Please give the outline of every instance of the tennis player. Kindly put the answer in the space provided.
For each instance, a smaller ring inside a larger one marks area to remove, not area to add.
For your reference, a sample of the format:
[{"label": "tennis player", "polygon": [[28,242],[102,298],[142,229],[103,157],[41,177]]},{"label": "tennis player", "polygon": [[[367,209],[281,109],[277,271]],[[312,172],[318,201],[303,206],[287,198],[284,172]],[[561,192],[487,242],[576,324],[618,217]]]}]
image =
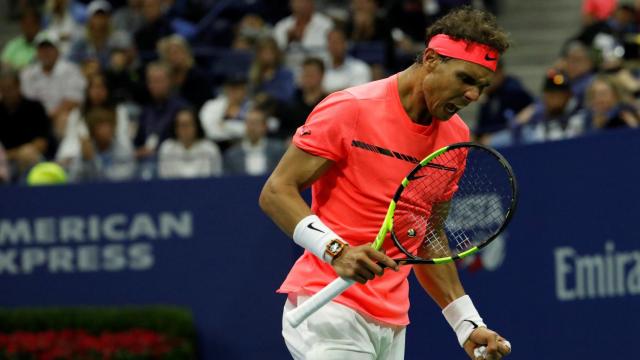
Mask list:
[{"label": "tennis player", "polygon": [[[509,46],[506,34],[498,27],[494,16],[481,10],[461,8],[446,15],[427,29],[427,46],[415,64],[394,76],[331,94],[316,107],[303,126],[297,129],[291,145],[266,183],[260,197],[261,207],[285,233],[306,250],[296,262],[278,292],[289,294],[284,309],[284,315],[339,276],[359,282],[293,329],[283,317],[283,336],[290,352],[295,359],[343,360],[348,359],[404,359],[405,328],[409,322],[408,276],[411,266],[399,266],[391,259],[402,255],[392,244],[386,243],[381,252],[369,247],[381,225],[393,193],[406,174],[426,155],[445,145],[469,140],[469,130],[456,112],[479,98],[483,90],[489,85],[499,57]],[[441,265],[415,265],[413,269],[421,285],[439,306],[468,356],[474,360],[474,349],[482,345],[487,347],[486,359],[500,359],[511,352],[503,337],[488,329],[461,284],[454,264]],[[312,204],[310,209],[299,193],[308,185],[312,190]],[[382,263],[392,270],[385,271],[376,263]]]}]

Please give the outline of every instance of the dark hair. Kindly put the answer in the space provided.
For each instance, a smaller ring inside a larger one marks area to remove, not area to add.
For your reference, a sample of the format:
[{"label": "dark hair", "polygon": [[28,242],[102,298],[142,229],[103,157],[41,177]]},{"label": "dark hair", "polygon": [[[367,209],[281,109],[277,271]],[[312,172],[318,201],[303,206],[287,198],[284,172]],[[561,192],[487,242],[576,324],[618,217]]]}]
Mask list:
[{"label": "dark hair", "polygon": [[177,139],[176,128],[178,115],[183,112],[187,112],[191,114],[195,124],[196,132],[196,136],[195,134],[196,139],[203,139],[205,136],[204,130],[198,116],[197,112],[193,108],[189,107],[181,107],[174,115],[173,120],[169,130],[169,137],[173,139]]},{"label": "dark hair", "polygon": [[318,67],[323,74],[325,71],[325,67],[324,63],[320,58],[314,57],[307,57],[309,58],[305,58],[302,64],[304,66],[306,66],[310,65]]},{"label": "dark hair", "polygon": [[439,19],[427,29],[426,38],[427,44],[433,36],[440,34],[444,34],[458,40],[463,40],[470,41],[486,45],[494,49],[501,54],[507,50],[510,45],[508,35],[497,23],[496,17],[492,14],[486,11],[478,9],[474,9],[468,6],[464,6],[453,10],[443,17]]},{"label": "dark hair", "polygon": [[86,114],[94,105],[90,103],[90,89],[92,84],[98,80],[102,81],[107,92],[107,97],[104,103],[97,106],[109,108],[115,110],[117,104],[113,97],[112,90],[105,75],[101,73],[96,74],[92,75],[87,78],[87,85],[85,91],[85,97],[84,102],[82,105],[82,113]]}]

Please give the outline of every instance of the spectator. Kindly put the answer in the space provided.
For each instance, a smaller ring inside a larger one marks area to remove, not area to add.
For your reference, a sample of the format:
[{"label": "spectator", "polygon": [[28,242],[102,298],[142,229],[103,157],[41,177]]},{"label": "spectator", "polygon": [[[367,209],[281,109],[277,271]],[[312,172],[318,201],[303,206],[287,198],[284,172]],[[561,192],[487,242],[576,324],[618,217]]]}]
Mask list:
[{"label": "spectator", "polygon": [[229,146],[231,142],[240,139],[243,135],[245,131],[244,118],[251,105],[250,99],[248,95],[247,83],[246,79],[239,77],[230,77],[225,80],[222,94],[206,102],[200,110],[200,121],[207,137],[220,145],[223,151]]},{"label": "spectator", "polygon": [[61,58],[57,47],[59,43],[56,34],[45,32],[41,32],[36,36],[35,41],[37,48],[37,62],[21,71],[21,83],[23,87],[23,93],[26,97],[40,101],[44,106],[50,119],[53,123],[53,131],[57,138],[62,138],[69,113],[83,101],[83,95],[86,85],[86,81],[79,69],[76,65]]},{"label": "spectator", "polygon": [[490,86],[486,88],[479,102],[480,103],[478,121],[475,131],[475,136],[481,138],[492,133],[506,129],[515,120],[515,115],[527,106],[532,103],[533,99],[529,92],[525,89],[518,79],[505,73],[503,63],[499,62],[492,82]]},{"label": "spectator", "polygon": [[323,79],[325,72],[324,63],[319,58],[309,58],[304,61],[300,78],[299,86],[295,93],[291,102],[284,104],[278,104],[274,115],[281,121],[276,135],[280,138],[285,139],[290,138],[298,127],[302,125],[315,106],[327,96],[327,92],[323,89]]},{"label": "spectator", "polygon": [[35,57],[36,52],[36,48],[33,42],[35,37],[40,30],[41,17],[39,12],[33,8],[27,8],[20,14],[20,21],[21,35],[16,36],[5,45],[0,58],[2,65],[10,67],[14,69],[19,70],[30,64]]},{"label": "spectator", "polygon": [[16,72],[5,70],[0,73],[0,142],[4,148],[11,167],[15,169],[14,175],[19,176],[24,173],[32,166],[44,158],[51,143],[51,125],[43,106],[37,101],[25,98],[21,93],[20,81]]},{"label": "spectator", "polygon": [[1,143],[0,144],[0,184],[9,182],[11,178],[11,174],[9,170],[9,164],[8,162],[6,153]]},{"label": "spectator", "polygon": [[107,180],[118,181],[133,178],[136,168],[133,150],[129,142],[121,143],[122,138],[117,135],[117,114],[112,108],[98,107],[89,110],[85,115],[86,125],[88,136],[81,136],[82,159],[81,166],[74,166],[71,176],[77,180]]},{"label": "spectator", "polygon": [[595,74],[595,63],[590,48],[580,41],[569,41],[566,47],[566,51],[560,63],[560,69],[567,74],[572,87],[572,93],[576,100],[578,109],[583,107],[586,90],[590,84]]},{"label": "spectator", "polygon": [[137,103],[144,101],[145,90],[143,82],[143,75],[136,58],[135,51],[132,47],[124,46],[116,46],[111,51],[109,59],[109,63],[104,73],[107,79],[108,84],[112,91],[114,99],[119,102],[125,102],[131,105],[137,107]]},{"label": "spectator", "polygon": [[63,57],[66,57],[70,49],[75,34],[78,34],[81,28],[80,24],[74,19],[70,9],[70,0],[48,0],[45,9],[45,30],[54,35],[59,39],[58,49]]},{"label": "spectator", "polygon": [[365,62],[348,55],[348,45],[345,32],[337,28],[333,28],[328,35],[328,43],[329,59],[323,81],[324,89],[329,93],[368,82],[372,79],[371,69]]},{"label": "spectator", "polygon": [[204,132],[199,122],[196,117],[195,112],[189,109],[183,109],[177,112],[173,126],[171,136],[162,143],[159,150],[159,176],[162,178],[192,178],[199,177],[218,176],[222,175],[222,158],[220,150],[216,144],[209,140],[204,138]]},{"label": "spectator", "polygon": [[617,0],[583,0],[582,8],[583,20],[583,24],[586,25],[592,24],[600,21],[604,21],[610,17],[614,12],[616,8],[617,4]]},{"label": "spectator", "polygon": [[123,32],[113,31],[110,21],[111,5],[105,0],[93,0],[87,8],[88,19],[85,32],[73,42],[68,56],[70,60],[78,64],[82,64],[89,59],[97,59],[102,70],[108,66],[112,49],[117,45],[122,46],[130,46],[131,42],[129,35]]},{"label": "spectator", "polygon": [[232,44],[232,48],[238,50],[250,50],[254,48],[258,40],[263,37],[271,36],[272,30],[267,23],[265,23],[264,19],[258,15],[250,13],[243,16],[238,25],[236,30],[235,37]]},{"label": "spectator", "polygon": [[143,0],[128,0],[127,5],[118,9],[113,13],[112,24],[116,31],[122,31],[128,34],[134,34],[144,25],[143,6]]},{"label": "spectator", "polygon": [[205,72],[196,67],[190,48],[186,40],[179,35],[175,34],[165,38],[161,39],[158,44],[158,52],[162,61],[168,64],[171,70],[172,82],[174,88],[180,96],[191,103],[196,109],[200,109],[204,102],[210,98],[213,92],[212,88],[208,82]]},{"label": "spectator", "polygon": [[244,138],[241,143],[235,145],[225,152],[224,160],[225,170],[225,174],[234,175],[264,175],[270,173],[276,166],[280,158],[284,152],[284,148],[281,142],[266,137],[267,133],[267,116],[262,110],[254,109],[247,114],[246,120],[246,132]]},{"label": "spectator", "polygon": [[290,0],[289,3],[292,14],[276,23],[274,30],[274,36],[280,49],[285,52],[287,57],[286,62],[289,67],[297,70],[305,57],[314,56],[318,56],[323,57],[326,52],[327,40],[327,34],[333,25],[332,21],[327,16],[315,11],[315,0]]},{"label": "spectator", "polygon": [[174,32],[168,19],[163,13],[160,0],[143,0],[143,7],[144,25],[134,34],[135,44],[144,64],[157,58],[156,49],[156,43],[162,38],[170,35]]},{"label": "spectator", "polygon": [[584,121],[595,130],[616,128],[623,127],[630,127],[635,128],[640,125],[640,117],[637,110],[632,104],[632,98],[614,78],[604,75],[598,75],[593,81],[589,87],[587,93],[587,109],[579,114],[584,117]]},{"label": "spectator", "polygon": [[517,115],[516,121],[511,124],[510,128],[494,133],[490,136],[485,136],[483,140],[493,146],[504,146],[516,144],[527,144],[572,138],[582,135],[587,129],[583,119],[574,115],[577,109],[575,100],[572,96],[570,83],[566,75],[553,69],[547,72],[544,82],[542,98],[524,109]]},{"label": "spectator", "polygon": [[277,44],[273,38],[267,37],[259,40],[256,47],[256,55],[249,72],[251,92],[255,95],[264,94],[280,101],[289,101],[291,98],[295,89],[294,78],[293,73],[283,66],[282,61],[282,54]]},{"label": "spectator", "polygon": [[147,158],[155,155],[158,145],[163,141],[169,137],[173,125],[172,124],[176,114],[180,110],[188,105],[183,99],[176,95],[172,94],[169,68],[166,64],[159,62],[153,62],[148,65],[146,69],[146,78],[148,90],[150,94],[150,100],[143,106],[139,121],[139,125],[134,142],[137,149],[137,157],[142,158]]},{"label": "spectator", "polygon": [[373,79],[380,79],[386,76],[386,71],[395,69],[395,49],[391,34],[391,30],[388,26],[386,20],[380,16],[378,6],[376,0],[352,0],[351,5],[351,15],[346,24],[346,32],[347,36],[355,50],[354,56],[357,57],[371,65]]},{"label": "spectator", "polygon": [[65,134],[56,154],[56,160],[66,167],[71,166],[71,164],[81,158],[81,143],[89,137],[89,130],[87,124],[87,116],[93,109],[106,109],[115,113],[115,142],[116,140],[119,148],[125,148],[132,152],[133,145],[131,140],[129,115],[126,107],[121,104],[116,104],[107,85],[106,78],[102,75],[95,75],[89,78],[84,104],[79,108],[76,108],[70,113]]}]

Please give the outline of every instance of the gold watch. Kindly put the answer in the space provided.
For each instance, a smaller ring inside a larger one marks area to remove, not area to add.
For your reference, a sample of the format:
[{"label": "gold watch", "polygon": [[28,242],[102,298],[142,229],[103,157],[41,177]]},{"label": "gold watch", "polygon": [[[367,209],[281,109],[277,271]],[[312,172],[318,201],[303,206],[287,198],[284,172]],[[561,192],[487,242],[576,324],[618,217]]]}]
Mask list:
[{"label": "gold watch", "polygon": [[325,254],[326,254],[333,260],[340,256],[344,250],[348,245],[347,243],[342,241],[338,239],[332,239],[326,246]]}]

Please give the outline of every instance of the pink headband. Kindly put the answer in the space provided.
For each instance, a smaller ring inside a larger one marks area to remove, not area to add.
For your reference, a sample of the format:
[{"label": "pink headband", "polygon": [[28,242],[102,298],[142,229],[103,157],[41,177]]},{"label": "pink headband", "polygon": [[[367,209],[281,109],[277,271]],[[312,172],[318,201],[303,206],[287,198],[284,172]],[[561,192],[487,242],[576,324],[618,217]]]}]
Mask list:
[{"label": "pink headband", "polygon": [[499,55],[496,50],[486,45],[474,42],[462,40],[456,40],[444,34],[439,34],[432,37],[428,44],[428,48],[432,49],[438,54],[449,57],[463,60],[475,63],[485,67],[495,72],[497,66]]}]

